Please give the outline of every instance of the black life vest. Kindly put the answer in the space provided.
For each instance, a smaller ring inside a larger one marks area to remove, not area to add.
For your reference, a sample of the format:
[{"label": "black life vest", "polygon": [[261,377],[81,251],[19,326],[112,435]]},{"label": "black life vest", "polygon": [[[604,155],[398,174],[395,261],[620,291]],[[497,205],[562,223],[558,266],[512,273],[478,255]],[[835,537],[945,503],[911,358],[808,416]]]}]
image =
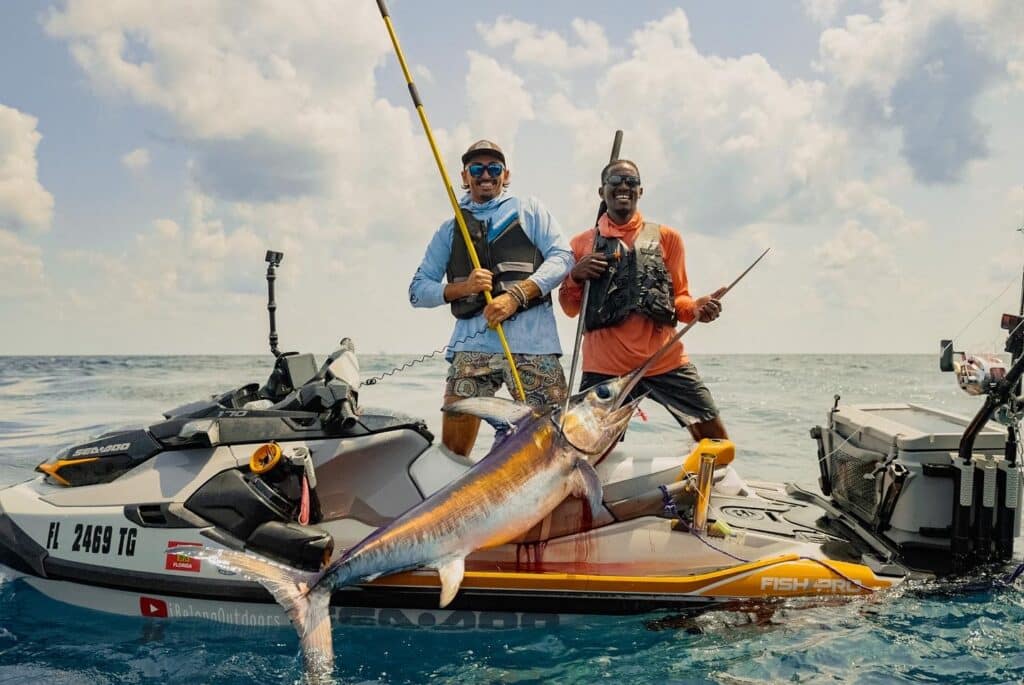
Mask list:
[{"label": "black life vest", "polygon": [[[492,271],[492,297],[506,292],[508,285],[525,279],[534,273],[544,261],[543,255],[529,239],[522,227],[518,216],[491,241],[487,241],[487,226],[464,208],[460,208],[482,268]],[[456,224],[453,233],[452,248],[446,272],[448,283],[458,283],[467,279],[473,267],[460,230]],[[460,319],[472,318],[481,312],[487,303],[482,292],[450,302],[453,315]],[[552,301],[548,293],[543,297],[530,300],[525,310]]]},{"label": "black life vest", "polygon": [[635,239],[632,251],[622,240],[598,235],[595,245],[595,252],[603,252],[609,267],[601,277],[591,282],[584,322],[587,331],[617,325],[635,311],[662,325],[674,325],[677,321],[672,280],[665,264],[660,245],[660,224],[646,222]]}]

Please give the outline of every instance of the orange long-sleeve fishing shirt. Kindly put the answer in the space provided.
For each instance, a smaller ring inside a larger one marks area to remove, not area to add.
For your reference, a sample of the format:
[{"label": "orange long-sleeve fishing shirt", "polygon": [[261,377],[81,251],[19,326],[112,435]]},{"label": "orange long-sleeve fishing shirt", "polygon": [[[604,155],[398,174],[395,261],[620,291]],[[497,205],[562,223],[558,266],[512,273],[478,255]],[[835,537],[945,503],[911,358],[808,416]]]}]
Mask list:
[{"label": "orange long-sleeve fishing shirt", "polygon": [[[658,324],[643,314],[633,313],[618,325],[585,332],[582,345],[582,367],[584,371],[618,376],[638,367],[671,338],[675,331],[674,327]],[[663,259],[672,280],[677,318],[687,324],[695,318],[696,302],[689,292],[685,264],[685,250],[681,236],[672,228],[662,225],[660,229],[660,242]],[[626,225],[613,224],[606,214],[601,217],[597,227],[602,236],[619,238],[632,249],[637,234],[645,223],[639,210]],[[584,285],[575,281],[570,274],[563,282],[558,293],[559,302],[564,312],[571,317],[579,315]],[[651,376],[668,372],[688,362],[682,342],[678,341],[644,375]],[[576,261],[593,251],[594,228],[573,236],[570,242]]]}]

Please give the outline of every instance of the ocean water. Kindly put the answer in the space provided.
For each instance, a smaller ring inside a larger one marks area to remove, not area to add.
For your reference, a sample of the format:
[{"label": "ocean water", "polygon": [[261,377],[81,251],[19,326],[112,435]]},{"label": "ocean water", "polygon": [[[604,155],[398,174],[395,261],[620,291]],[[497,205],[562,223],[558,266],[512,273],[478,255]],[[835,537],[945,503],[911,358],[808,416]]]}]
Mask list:
[{"label": "ocean water", "polygon": [[[1024,594],[985,576],[969,583],[906,585],[894,591],[843,602],[801,601],[710,613],[670,622],[654,616],[592,618],[547,629],[448,632],[426,629],[335,626],[336,676],[343,683],[810,683],[1018,683],[1024,681]],[[195,621],[147,621],[70,608],[0,576],[0,683],[123,683],[182,684],[300,683],[303,668],[292,629],[245,629]],[[813,483],[817,476],[815,446],[807,431],[823,420],[837,393],[843,403],[908,401],[971,415],[981,402],[958,391],[950,374],[940,374],[935,356],[728,355],[694,357],[714,395],[737,447],[737,468],[748,478]],[[33,467],[63,447],[107,430],[156,422],[161,410],[248,382],[265,380],[270,357],[221,357],[0,357],[0,486],[31,478]],[[437,431],[444,362],[431,360],[361,389],[361,404],[424,418]],[[627,438],[680,454],[689,450],[691,440],[657,405],[651,405],[647,422],[635,420]],[[363,378],[379,375],[406,361],[399,357],[361,357]]]}]

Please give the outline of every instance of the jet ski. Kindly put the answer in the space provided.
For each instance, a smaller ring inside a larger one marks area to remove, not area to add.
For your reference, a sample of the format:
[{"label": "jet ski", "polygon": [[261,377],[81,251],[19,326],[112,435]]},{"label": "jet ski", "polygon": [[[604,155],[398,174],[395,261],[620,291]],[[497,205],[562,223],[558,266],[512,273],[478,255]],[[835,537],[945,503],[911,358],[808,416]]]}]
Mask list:
[{"label": "jet ski", "polygon": [[[462,588],[447,609],[438,610],[439,580],[435,571],[404,572],[334,592],[331,617],[337,624],[499,629],[548,626],[593,614],[685,613],[792,597],[852,597],[892,588],[911,579],[966,574],[986,565],[1010,562],[1019,530],[1022,486],[1017,459],[1024,317],[1004,315],[1011,365],[994,356],[957,352],[944,340],[940,368],[955,372],[960,387],[985,399],[973,419],[910,403],[840,406],[838,396],[823,425],[812,427],[808,463],[816,463],[819,490],[743,478],[730,440],[703,440],[686,456],[621,444],[594,465],[603,485],[604,505],[596,515],[585,501],[570,497],[520,539],[470,555]],[[313,355],[278,351],[273,286],[282,253],[267,252],[268,305],[273,366],[267,382],[246,385],[173,409],[149,427],[108,433],[56,453],[38,466],[39,476],[0,491],[0,570],[55,600],[99,611],[158,619],[197,618],[249,626],[287,626],[287,618],[263,587],[203,560],[166,551],[192,545],[250,551],[294,567],[315,570],[470,469],[474,462],[444,449],[421,420],[365,411],[359,404],[359,363],[349,339],[319,365]]]}]

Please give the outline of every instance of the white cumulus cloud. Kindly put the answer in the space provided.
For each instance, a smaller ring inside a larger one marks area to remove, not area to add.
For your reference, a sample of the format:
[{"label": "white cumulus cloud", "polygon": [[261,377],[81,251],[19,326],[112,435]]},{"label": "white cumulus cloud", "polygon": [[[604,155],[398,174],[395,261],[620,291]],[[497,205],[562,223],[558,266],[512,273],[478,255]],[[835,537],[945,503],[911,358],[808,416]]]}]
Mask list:
[{"label": "white cumulus cloud", "polygon": [[150,154],[148,150],[144,148],[136,148],[121,157],[122,165],[129,170],[136,173],[143,171],[150,165]]},{"label": "white cumulus cloud", "polygon": [[1024,5],[1014,0],[985,0],[966,4],[949,0],[911,0],[900,2],[882,1],[878,17],[861,14],[846,17],[844,26],[828,29],[821,34],[819,65],[832,85],[834,99],[841,104],[846,117],[868,135],[891,130],[901,135],[901,154],[919,181],[930,183],[954,183],[962,178],[969,163],[989,156],[987,129],[977,114],[978,104],[988,89],[1012,76],[1024,49],[1019,36],[1024,35]]},{"label": "white cumulus cloud", "polygon": [[[805,0],[804,9],[824,26],[814,78],[793,78],[764,56],[694,41],[686,14],[676,9],[627,33],[579,19],[568,29],[506,17],[488,21],[465,47],[466,71],[441,60],[411,65],[418,77],[449,91],[462,121],[433,122],[441,157],[456,170],[459,153],[475,138],[495,138],[514,156],[516,190],[540,195],[569,233],[592,225],[598,176],[614,129],[625,129],[624,155],[639,162],[646,189],[644,215],[679,227],[686,241],[692,286],[699,292],[729,281],[763,245],[774,249],[757,273],[765,289],[747,292],[746,330],[759,330],[768,348],[782,334],[800,349],[826,349],[856,338],[882,308],[893,336],[873,338],[880,350],[921,337],[928,319],[965,305],[948,295],[957,273],[941,255],[1010,207],[1016,196],[1001,197],[1010,178],[1002,162],[1022,156],[1007,126],[991,118],[994,86],[1001,83],[1007,121],[1019,105],[1012,76],[1024,82],[1017,6],[1005,0],[857,3],[840,0]],[[342,335],[356,335],[361,351],[418,351],[444,344],[452,324],[447,310],[409,310],[405,289],[431,232],[450,212],[416,116],[407,102],[387,37],[373,4],[314,0],[300,4],[222,0],[184,5],[145,0],[102,4],[70,0],[48,15],[47,33],[64,44],[99,98],[150,110],[187,165],[181,213],[140,218],[136,240],[63,254],[61,278],[74,287],[30,306],[75,302],[62,311],[67,324],[86,321],[103,307],[122,319],[146,322],[131,350],[232,351],[262,349],[265,338],[264,249],[285,251],[278,288],[280,326],[287,347],[326,349]],[[0,223],[0,245],[14,256],[4,267],[43,294],[43,265],[51,260],[13,231],[49,225],[53,199],[37,184],[35,119],[0,109],[0,126],[15,121],[18,136],[0,136],[0,150],[16,139],[21,183],[40,192],[17,195],[19,224]],[[933,194],[982,183],[971,173],[990,180],[991,195],[963,193],[960,217],[946,221],[948,201]],[[735,327],[702,331],[701,350],[736,349]],[[951,281],[945,290],[906,273],[923,264]],[[791,341],[806,333],[811,309],[820,339]],[[976,199],[994,215],[973,217]],[[873,14],[837,19],[851,8]],[[380,92],[401,93],[401,102],[388,102]],[[860,306],[873,317],[846,316]],[[992,164],[970,164],[988,154]]]},{"label": "white cumulus cloud", "polygon": [[[610,131],[620,125],[625,129],[629,157],[639,162],[647,191],[645,206],[668,220],[706,233],[724,233],[756,221],[794,220],[831,202],[833,180],[847,152],[844,132],[824,117],[822,84],[784,78],[758,54],[728,59],[700,53],[692,42],[687,16],[679,9],[631,35],[632,53],[609,69],[596,85],[596,104],[585,107],[558,93],[547,100],[547,116],[567,129],[595,179],[603,161],[593,141],[609,139]],[[588,180],[577,191],[581,201],[592,202],[594,181]]]},{"label": "white cumulus cloud", "polygon": [[571,28],[579,44],[572,44],[558,33],[506,16],[501,16],[493,24],[477,23],[477,32],[490,48],[512,45],[512,59],[520,64],[540,66],[557,71],[566,71],[588,66],[604,64],[609,59],[610,47],[603,27],[595,22],[579,18],[572,19]]},{"label": "white cumulus cloud", "polygon": [[[535,118],[532,97],[525,87],[523,79],[511,71],[501,66],[495,59],[470,51],[470,67],[465,81],[470,114],[469,123],[470,130],[481,132],[474,137],[485,137],[503,141],[513,141],[521,123]],[[512,156],[510,148],[507,153]]]},{"label": "white cumulus cloud", "polygon": [[[366,310],[407,307],[405,291],[420,245],[448,212],[418,120],[405,101],[397,105],[379,97],[377,79],[379,65],[395,58],[375,5],[349,4],[342,12],[334,0],[317,0],[292,7],[286,3],[225,0],[176,7],[154,0],[107,4],[71,0],[48,14],[45,26],[49,36],[64,42],[99,98],[129,102],[159,112],[172,129],[158,134],[174,140],[187,155],[186,215],[177,221],[156,219],[116,257],[87,250],[63,255],[69,265],[104,264],[104,268],[81,269],[83,297],[118,303],[124,317],[153,321],[171,302],[195,316],[221,309],[226,303],[211,305],[210,292],[235,299],[231,307],[259,314],[264,250],[285,250],[290,283],[325,297],[300,299],[300,327],[319,332],[323,312],[353,320]],[[391,253],[379,258],[374,268],[365,268],[356,255],[370,244],[403,245],[411,239],[416,249],[403,251],[401,265]],[[454,159],[471,138],[463,125],[456,135],[438,126],[433,132],[445,159]],[[359,299],[326,296],[353,286],[358,277],[374,285]],[[503,122],[512,130],[523,116],[531,116],[529,96]],[[508,76],[482,63],[484,75],[501,79]],[[154,330],[152,340],[162,347],[168,339]]]},{"label": "white cumulus cloud", "polygon": [[41,249],[23,240],[17,234],[0,228],[0,274],[3,274],[3,286],[0,290],[0,299],[15,299],[38,294],[45,289],[45,275]]},{"label": "white cumulus cloud", "polygon": [[[151,0],[100,6],[90,2],[71,0],[62,10],[52,10],[44,26],[51,36],[66,41],[73,57],[99,94],[129,100],[165,113],[176,129],[167,134],[186,143],[193,160],[193,178],[205,194],[231,202],[277,202],[306,197],[336,198],[329,211],[345,214],[362,211],[377,186],[367,173],[350,188],[352,168],[367,170],[390,155],[398,158],[391,171],[415,169],[417,165],[401,164],[408,148],[419,151],[417,159],[429,159],[422,145],[411,145],[413,131],[407,111],[377,99],[375,69],[391,50],[376,7],[365,3],[347,4],[342,12],[333,0],[317,0],[293,6],[286,3],[224,0],[181,6]],[[412,170],[399,183],[415,190]]]},{"label": "white cumulus cloud", "polygon": [[45,231],[50,227],[54,205],[53,197],[38,180],[38,166],[36,152],[42,136],[37,130],[37,119],[17,110],[0,104],[0,230],[16,231]]},{"label": "white cumulus cloud", "polygon": [[158,219],[153,222],[153,226],[157,234],[162,237],[168,239],[175,239],[180,235],[181,229],[177,222],[167,219]]},{"label": "white cumulus cloud", "polygon": [[827,25],[831,23],[840,10],[844,0],[802,0],[805,12],[817,23],[823,25]]}]

